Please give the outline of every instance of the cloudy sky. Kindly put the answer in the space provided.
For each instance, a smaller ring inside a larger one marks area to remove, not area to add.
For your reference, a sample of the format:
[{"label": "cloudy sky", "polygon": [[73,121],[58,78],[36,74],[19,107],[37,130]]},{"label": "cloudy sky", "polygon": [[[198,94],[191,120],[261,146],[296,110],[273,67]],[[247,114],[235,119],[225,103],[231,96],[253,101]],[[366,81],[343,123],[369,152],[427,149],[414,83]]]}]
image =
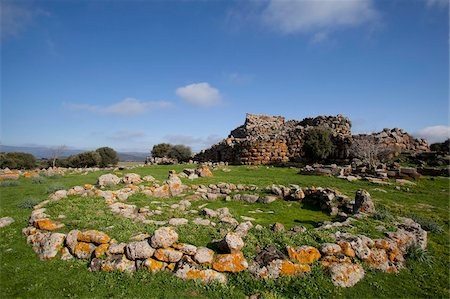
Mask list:
[{"label": "cloudy sky", "polygon": [[1,0],[1,143],[7,145],[62,145],[88,149],[107,145],[119,150],[146,151],[157,143],[164,142],[188,144],[198,151],[223,138],[234,128],[243,123],[247,112],[285,116],[289,119],[300,119],[311,116],[345,114],[353,120],[353,132],[372,132],[386,128],[399,127],[433,142],[449,137],[448,67],[449,13],[448,0],[338,0],[186,1],[9,1]]}]

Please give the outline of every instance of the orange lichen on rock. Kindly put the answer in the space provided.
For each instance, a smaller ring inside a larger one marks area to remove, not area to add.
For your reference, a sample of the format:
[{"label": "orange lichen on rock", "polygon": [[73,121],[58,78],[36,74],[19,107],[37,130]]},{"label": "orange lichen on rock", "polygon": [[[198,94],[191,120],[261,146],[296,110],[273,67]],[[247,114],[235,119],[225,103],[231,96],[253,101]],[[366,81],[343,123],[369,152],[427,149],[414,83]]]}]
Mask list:
[{"label": "orange lichen on rock", "polygon": [[144,267],[148,269],[148,270],[152,272],[156,272],[160,271],[164,269],[164,262],[159,261],[152,258],[147,258],[144,262]]},{"label": "orange lichen on rock", "polygon": [[78,242],[75,246],[74,251],[74,255],[78,258],[83,259],[87,259],[91,257],[92,253],[96,248],[96,246],[90,243],[80,242]]},{"label": "orange lichen on rock", "polygon": [[248,267],[248,264],[242,252],[235,252],[237,253],[225,254],[220,254],[216,255],[212,264],[213,269],[220,272],[240,272],[244,270]]},{"label": "orange lichen on rock", "polygon": [[326,268],[327,268],[334,264],[343,263],[350,263],[352,262],[350,258],[347,256],[343,256],[339,257],[334,255],[329,255],[322,257],[322,259],[320,261],[321,265]]},{"label": "orange lichen on rock", "polygon": [[96,230],[87,230],[89,231],[82,232],[78,234],[77,239],[78,241],[92,243],[101,244],[108,243],[111,239],[108,235],[102,232],[100,232]]},{"label": "orange lichen on rock", "polygon": [[64,226],[64,224],[50,220],[51,219],[41,219],[34,222],[34,226],[39,229],[43,230],[52,231],[60,228]]},{"label": "orange lichen on rock", "polygon": [[297,261],[301,264],[311,264],[315,261],[319,260],[321,256],[321,255],[318,249],[314,247],[310,246],[303,246],[296,249],[293,248],[289,246],[287,246],[288,255],[291,260]]},{"label": "orange lichen on rock", "polygon": [[161,261],[173,263],[173,262],[177,262],[182,258],[183,254],[181,251],[176,250],[172,248],[160,248],[155,251],[154,256],[157,259]]},{"label": "orange lichen on rock", "polygon": [[40,175],[36,172],[25,172],[23,175],[23,177],[28,178],[32,177],[36,177]]},{"label": "orange lichen on rock", "polygon": [[18,180],[20,176],[20,172],[6,172],[2,174],[0,174],[0,181],[5,180]]},{"label": "orange lichen on rock", "polygon": [[94,251],[94,254],[96,258],[98,258],[105,254],[108,250],[109,246],[109,244],[101,244],[101,245],[97,247]]},{"label": "orange lichen on rock", "polygon": [[93,187],[93,185],[91,184],[85,184],[84,187],[85,190],[91,190]]},{"label": "orange lichen on rock", "polygon": [[280,275],[285,276],[297,275],[298,274],[308,272],[311,270],[310,266],[306,264],[295,264],[287,260],[283,260],[281,264],[280,273]]},{"label": "orange lichen on rock", "polygon": [[345,255],[353,258],[356,255],[355,252],[350,244],[350,243],[343,241],[344,242],[339,242],[338,244],[342,249],[342,253],[345,254]]}]

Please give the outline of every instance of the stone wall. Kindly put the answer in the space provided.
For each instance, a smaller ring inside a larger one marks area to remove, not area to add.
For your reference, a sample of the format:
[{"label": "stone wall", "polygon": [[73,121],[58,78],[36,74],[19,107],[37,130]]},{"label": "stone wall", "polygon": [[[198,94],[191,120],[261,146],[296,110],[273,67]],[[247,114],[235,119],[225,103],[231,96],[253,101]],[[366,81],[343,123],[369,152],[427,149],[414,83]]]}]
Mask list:
[{"label": "stone wall", "polygon": [[291,120],[287,121],[281,116],[274,116],[247,114],[244,125],[232,130],[228,137],[210,148],[201,152],[195,156],[195,160],[202,162],[210,161],[215,162],[224,161],[234,164],[249,164],[253,165],[266,164],[272,164],[301,161],[304,157],[303,146],[304,137],[310,128],[323,127],[329,129],[332,135],[332,140],[335,145],[335,150],[331,158],[337,160],[350,158],[350,149],[353,138],[364,139],[381,144],[397,152],[403,152],[408,151],[412,152],[429,151],[429,147],[425,140],[415,139],[400,129],[385,130],[371,135],[360,135],[352,136],[350,119],[341,115],[333,116],[320,116],[313,118],[306,118],[302,120]]}]

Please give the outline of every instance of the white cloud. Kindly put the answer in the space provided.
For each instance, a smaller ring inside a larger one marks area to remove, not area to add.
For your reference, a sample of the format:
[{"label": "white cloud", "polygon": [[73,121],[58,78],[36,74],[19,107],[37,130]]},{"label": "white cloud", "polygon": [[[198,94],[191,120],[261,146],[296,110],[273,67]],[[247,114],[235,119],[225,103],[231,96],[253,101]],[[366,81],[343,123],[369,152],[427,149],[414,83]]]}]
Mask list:
[{"label": "white cloud", "polygon": [[429,143],[442,142],[449,138],[450,138],[450,126],[440,125],[436,125],[438,126],[431,126],[420,129],[416,134],[415,132],[414,136],[426,139]]},{"label": "white cloud", "polygon": [[1,39],[3,40],[10,37],[16,36],[28,26],[30,25],[35,17],[43,15],[45,16],[49,16],[49,13],[40,9],[31,8],[30,6],[23,5],[24,1],[20,6],[17,2],[5,1],[0,1],[1,19]]},{"label": "white cloud", "polygon": [[173,144],[181,144],[189,146],[195,151],[199,151],[199,150],[207,148],[223,139],[223,138],[217,135],[213,134],[206,137],[195,137],[191,135],[175,134],[173,135],[167,135],[164,137],[164,141]]},{"label": "white cloud", "polygon": [[426,4],[426,6],[430,8],[433,7],[445,7],[449,5],[449,0],[425,0]]},{"label": "white cloud", "polygon": [[176,90],[176,94],[189,103],[200,106],[210,106],[215,105],[221,102],[222,98],[221,94],[220,94],[219,90],[211,86],[205,82],[200,83],[196,83],[177,88]]},{"label": "white cloud", "polygon": [[140,131],[120,130],[121,131],[117,131],[110,135],[109,137],[111,140],[120,141],[128,141],[126,142],[134,141],[137,139],[141,139],[141,138],[146,136],[144,132]]},{"label": "white cloud", "polygon": [[137,99],[133,98],[125,98],[125,99],[117,103],[112,104],[107,106],[103,106],[86,104],[68,104],[69,108],[75,110],[82,110],[95,113],[111,114],[125,116],[129,116],[141,114],[149,111],[157,109],[168,108],[172,106],[171,102],[163,101],[141,101]]},{"label": "white cloud", "polygon": [[313,0],[269,0],[269,3],[262,13],[262,17],[266,24],[283,33],[318,33],[319,35],[313,38],[317,41],[326,37],[326,32],[344,27],[350,27],[372,22],[378,19],[379,15],[373,4],[374,0],[331,0],[327,1]]}]

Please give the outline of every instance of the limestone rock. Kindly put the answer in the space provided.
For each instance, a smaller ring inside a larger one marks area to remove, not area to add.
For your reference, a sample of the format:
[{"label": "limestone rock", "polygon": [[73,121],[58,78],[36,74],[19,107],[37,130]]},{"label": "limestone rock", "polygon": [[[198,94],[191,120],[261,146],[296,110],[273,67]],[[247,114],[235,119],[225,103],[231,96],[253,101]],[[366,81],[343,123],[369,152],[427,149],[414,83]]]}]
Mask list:
[{"label": "limestone rock", "polygon": [[188,219],[182,218],[171,218],[170,220],[169,218],[168,224],[174,226],[184,225],[188,223]]},{"label": "limestone rock", "polygon": [[191,255],[195,255],[197,251],[197,247],[193,245],[183,243],[179,243],[177,244],[173,244],[172,247],[184,253],[184,254]]},{"label": "limestone rock", "polygon": [[210,269],[206,270],[200,270],[188,265],[184,265],[183,267],[179,268],[175,274],[177,277],[190,280],[191,279],[197,279],[207,284],[216,281],[224,284],[228,281],[227,280],[225,275],[216,271]]},{"label": "limestone rock", "polygon": [[87,230],[89,231],[82,232],[78,234],[77,239],[78,241],[92,243],[101,244],[108,243],[111,239],[108,235],[102,232],[95,230]]},{"label": "limestone rock", "polygon": [[0,228],[7,226],[8,226],[14,222],[15,220],[11,217],[4,217],[0,218]]},{"label": "limestone rock", "polygon": [[294,261],[297,261],[302,264],[311,264],[315,261],[319,260],[321,256],[319,250],[314,247],[310,246],[302,246],[296,249],[293,248],[289,246],[286,247],[290,259]]},{"label": "limestone rock", "polygon": [[214,251],[208,248],[204,247],[200,247],[196,249],[198,250],[194,256],[194,260],[200,264],[208,264],[212,263],[214,255]]},{"label": "limestone rock", "polygon": [[320,246],[320,252],[325,255],[335,255],[341,253],[341,248],[338,244],[330,243],[322,243]]},{"label": "limestone rock", "polygon": [[242,252],[234,252],[236,253],[226,254],[220,254],[215,256],[212,266],[214,270],[221,272],[239,272],[243,271],[248,268],[248,264]]},{"label": "limestone rock", "polygon": [[355,199],[355,203],[353,207],[353,214],[364,213],[369,214],[373,214],[375,211],[375,207],[370,195],[367,191],[363,190],[359,190],[356,192]]},{"label": "limestone rock", "polygon": [[128,184],[134,184],[136,185],[141,183],[142,181],[141,176],[135,173],[128,173],[124,175],[122,179],[123,183]]},{"label": "limestone rock", "polygon": [[250,230],[251,229],[253,228],[253,224],[251,222],[247,221],[248,222],[243,222],[238,225],[235,229],[235,233],[239,235],[242,238],[246,236]]},{"label": "limestone rock", "polygon": [[38,255],[41,260],[51,259],[54,258],[59,251],[62,247],[65,239],[65,235],[60,233],[42,232],[37,232],[36,234],[28,236],[27,241],[32,244],[32,248]]},{"label": "limestone rock", "polygon": [[90,243],[82,242],[78,242],[75,246],[74,250],[73,255],[80,259],[90,259],[96,247],[94,244]]},{"label": "limestone rock", "polygon": [[276,232],[281,232],[285,231],[285,228],[283,224],[279,223],[276,223],[271,226],[271,230],[275,231]]},{"label": "limestone rock", "polygon": [[357,264],[351,264],[346,263],[342,264],[334,264],[328,268],[332,279],[333,284],[340,287],[352,287],[363,278],[365,273],[363,268]]},{"label": "limestone rock", "polygon": [[56,230],[62,227],[64,227],[64,224],[48,219],[41,219],[34,222],[34,226],[39,229],[43,230],[50,231]]},{"label": "limestone rock", "polygon": [[235,232],[230,232],[225,235],[225,236],[221,241],[217,243],[217,245],[219,249],[222,253],[232,253],[241,251],[241,249],[245,246],[244,242],[239,234]]},{"label": "limestone rock", "polygon": [[103,174],[105,175],[101,175],[98,179],[97,185],[98,183],[98,185],[103,187],[116,185],[120,183],[121,179],[115,175],[113,174]]},{"label": "limestone rock", "polygon": [[197,168],[196,172],[199,177],[212,177],[213,175],[211,171],[208,167],[207,165],[203,165],[198,168]]},{"label": "limestone rock", "polygon": [[142,240],[144,241],[138,241],[132,242],[127,245],[126,246],[124,250],[125,250],[126,257],[131,260],[141,259],[145,259],[153,256],[155,249],[151,247],[148,241],[146,240]]},{"label": "limestone rock", "polygon": [[154,254],[154,258],[158,259],[158,260],[166,262],[173,263],[177,262],[182,258],[183,254],[181,251],[176,250],[172,248],[160,248],[156,250]]},{"label": "limestone rock", "polygon": [[174,243],[178,241],[178,235],[175,230],[171,227],[162,227],[156,230],[155,230],[151,238],[151,242],[150,243],[153,248],[165,248],[169,247]]}]

